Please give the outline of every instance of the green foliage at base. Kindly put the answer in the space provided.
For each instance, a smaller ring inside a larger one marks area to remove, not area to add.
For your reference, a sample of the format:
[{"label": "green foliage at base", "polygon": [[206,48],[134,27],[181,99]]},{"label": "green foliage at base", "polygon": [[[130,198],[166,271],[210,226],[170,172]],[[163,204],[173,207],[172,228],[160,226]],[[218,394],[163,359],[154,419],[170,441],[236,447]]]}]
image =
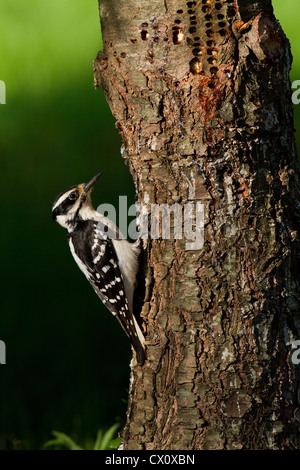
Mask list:
[{"label": "green foliage at base", "polygon": [[56,449],[65,448],[69,450],[105,450],[116,449],[121,443],[120,438],[115,438],[116,430],[121,426],[117,423],[112,425],[108,430],[104,431],[100,429],[98,431],[96,439],[94,443],[86,442],[83,446],[79,445],[69,436],[64,433],[57,431],[52,431],[52,433],[55,438],[46,442],[43,447],[47,448],[52,447],[50,448]]}]

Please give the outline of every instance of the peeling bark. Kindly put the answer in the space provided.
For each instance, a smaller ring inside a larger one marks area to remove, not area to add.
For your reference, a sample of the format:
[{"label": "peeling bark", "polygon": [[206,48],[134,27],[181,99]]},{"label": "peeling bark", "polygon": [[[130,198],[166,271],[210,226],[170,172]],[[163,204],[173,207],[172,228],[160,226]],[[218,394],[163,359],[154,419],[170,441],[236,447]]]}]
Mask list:
[{"label": "peeling bark", "polygon": [[204,245],[200,250],[186,250],[186,240],[149,240],[144,242],[144,272],[146,289],[138,288],[144,296],[141,311],[147,330],[147,360],[143,367],[133,366],[127,420],[122,436],[125,449],[287,449],[300,447],[299,367],[291,362],[292,342],[300,338],[299,249],[299,174],[296,157],[289,72],[291,63],[289,43],[274,16],[270,0],[207,0],[187,2],[182,0],[100,0],[100,14],[104,46],[94,62],[96,86],[102,87],[123,138],[123,155],[132,173],[140,203],[149,208],[151,204],[203,203],[205,212]]}]

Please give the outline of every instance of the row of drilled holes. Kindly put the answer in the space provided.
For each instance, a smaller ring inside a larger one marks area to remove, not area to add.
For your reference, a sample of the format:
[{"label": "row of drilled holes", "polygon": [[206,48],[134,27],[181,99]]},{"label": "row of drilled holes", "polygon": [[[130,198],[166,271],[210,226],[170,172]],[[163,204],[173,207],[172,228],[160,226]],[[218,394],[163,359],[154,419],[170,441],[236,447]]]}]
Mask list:
[{"label": "row of drilled holes", "polygon": [[[191,15],[190,21],[192,26],[189,31],[192,35],[196,32],[196,28],[194,27],[197,23],[195,14],[194,16],[196,6],[198,6],[198,3],[194,1],[195,2],[187,2],[187,6],[188,8],[187,13]],[[203,12],[206,13],[211,9],[212,5],[212,0],[202,0],[203,7],[202,8]],[[227,24],[221,19],[225,19],[223,14],[218,14],[217,17],[220,20],[219,25],[220,28],[224,28]],[[142,41],[148,39],[149,35],[148,31],[142,29],[141,34]],[[217,0],[215,6],[216,11],[222,9],[222,0]],[[211,13],[207,13],[205,19],[209,22],[212,18]],[[222,29],[218,32],[222,36],[226,36],[226,31]],[[174,24],[181,24],[181,19],[176,19]],[[180,9],[176,11],[179,14],[183,14],[184,10]],[[142,27],[144,28],[148,26],[148,23],[142,23]],[[181,31],[179,27],[174,27],[173,30]],[[234,0],[227,0],[227,3],[234,3]],[[175,36],[175,40],[174,44],[179,44],[180,42],[176,41],[176,33]],[[207,34],[208,36],[213,33],[207,30]]]},{"label": "row of drilled holes", "polygon": [[[191,15],[190,22],[192,26],[190,27],[189,31],[192,35],[197,32],[195,25],[197,24],[196,17],[194,14],[195,12],[192,8],[197,6],[197,2],[188,2],[188,7],[190,8],[187,12]],[[174,26],[173,29],[173,43],[177,45],[181,43],[183,39],[183,33],[179,26]],[[224,15],[220,14],[219,13],[218,18],[220,20],[219,25],[220,28],[224,28],[227,24],[221,19],[224,19]],[[143,29],[141,32],[141,40],[147,40],[149,36],[148,31]],[[211,3],[211,0],[202,0],[202,4],[203,3],[207,4],[203,8],[203,12],[205,8],[207,12],[211,7],[208,3]],[[210,38],[213,34],[212,30],[207,29],[206,34]],[[218,32],[222,36],[226,36],[226,31],[222,29]],[[207,14],[205,18],[209,22],[212,18],[211,14]],[[178,25],[181,24],[181,19],[177,19],[173,22]],[[220,9],[222,6],[221,2],[216,4],[217,9]],[[148,26],[148,23],[142,23],[141,27],[144,28]],[[177,13],[181,14],[185,12],[182,10],[178,10]],[[211,28],[212,24],[207,23],[206,27]]]},{"label": "row of drilled holes", "polygon": [[[213,35],[213,30],[211,29],[213,25],[211,21],[212,19],[211,10],[213,5],[211,0],[202,0],[202,10],[205,14],[206,26],[206,36],[210,39]],[[200,73],[201,69],[201,65],[199,59],[197,59],[197,56],[201,55],[200,43],[195,43],[194,46],[193,53],[196,57],[190,61],[190,69],[193,74]],[[216,43],[212,40],[208,40],[206,44],[209,48],[207,50],[207,54],[210,56],[207,60],[209,64],[213,65],[217,63],[217,59],[218,49],[214,47]],[[224,20],[224,15],[220,13],[216,16],[219,21],[217,25],[221,28],[219,32],[220,36],[225,36],[226,32],[225,28],[226,24],[223,20]],[[194,15],[195,11],[192,9],[188,9],[188,14],[192,15],[190,19],[194,20],[196,18]],[[220,0],[219,2],[216,2],[215,7],[217,11],[221,9],[223,5]],[[217,73],[218,69],[217,67],[211,67],[210,71],[213,76]],[[198,3],[194,2],[188,2],[188,7],[196,7]],[[197,30],[195,27],[191,27],[189,32],[193,34],[197,32]],[[183,13],[183,10],[178,10],[177,13]],[[194,40],[196,41],[200,39],[195,37]]]},{"label": "row of drilled holes", "polygon": [[[212,0],[202,0],[202,11],[206,14],[205,18],[207,22],[206,25],[207,28],[206,32],[206,36],[211,38],[213,36],[212,23],[210,22],[212,19],[211,10],[212,6]],[[189,30],[190,34],[194,34],[198,31],[195,26],[197,22],[195,14],[195,9],[198,4],[197,2],[187,2],[187,6],[188,8],[187,13],[191,15],[190,20],[191,26]],[[206,43],[209,48],[207,51],[208,55],[213,56],[208,58],[208,63],[213,64],[217,62],[216,58],[218,51],[215,47],[214,49],[215,43],[212,39]],[[173,26],[173,42],[175,45],[179,44],[183,41],[184,35],[183,31],[181,30],[179,26]],[[226,36],[226,32],[225,28],[226,24],[224,21],[224,15],[220,13],[217,16],[219,21],[218,25],[221,29],[217,32],[222,36]],[[190,62],[196,66],[191,68],[192,73],[199,73],[200,64],[195,63],[199,59],[194,59]],[[193,52],[196,57],[201,54],[200,45],[199,43],[195,42]],[[149,33],[145,30],[141,30],[141,36],[142,40],[148,39]],[[222,0],[217,0],[214,6],[219,11],[222,7]],[[217,67],[211,67],[210,71],[213,75],[218,71]],[[177,19],[173,22],[177,25],[181,24],[181,19]],[[143,28],[147,27],[149,23],[141,23]],[[183,14],[184,10],[177,10],[177,14]],[[233,3],[234,0],[227,0],[227,3]],[[196,41],[200,39],[198,36],[193,39]]]}]

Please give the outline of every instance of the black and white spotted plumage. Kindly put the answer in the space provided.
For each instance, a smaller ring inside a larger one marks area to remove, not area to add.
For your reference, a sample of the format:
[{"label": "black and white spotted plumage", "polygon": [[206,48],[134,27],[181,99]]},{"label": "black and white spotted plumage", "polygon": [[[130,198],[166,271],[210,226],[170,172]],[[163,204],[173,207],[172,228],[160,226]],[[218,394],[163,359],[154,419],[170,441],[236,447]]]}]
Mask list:
[{"label": "black and white spotted plumage", "polygon": [[[77,264],[87,278],[101,300],[117,319],[128,336],[135,351],[138,364],[143,364],[145,359],[144,338],[132,310],[132,302],[135,278],[138,264],[137,260],[138,254],[138,248],[124,239],[118,239],[119,231],[109,220],[92,208],[90,198],[90,182],[85,185],[73,186],[59,195],[54,203],[52,213],[54,219],[68,231],[68,240],[71,252]],[[116,239],[110,239],[106,233],[115,233]],[[104,227],[111,228],[106,232]],[[84,191],[87,185],[89,191]]]}]

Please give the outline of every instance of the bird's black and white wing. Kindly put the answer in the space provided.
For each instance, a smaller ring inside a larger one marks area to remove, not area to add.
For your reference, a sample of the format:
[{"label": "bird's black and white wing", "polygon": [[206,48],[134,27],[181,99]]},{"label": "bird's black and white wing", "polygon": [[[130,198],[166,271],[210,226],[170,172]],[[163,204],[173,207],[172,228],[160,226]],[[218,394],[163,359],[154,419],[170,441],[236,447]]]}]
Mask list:
[{"label": "bird's black and white wing", "polygon": [[83,272],[104,304],[118,320],[129,338],[136,352],[138,363],[143,363],[145,356],[143,344],[143,336],[135,318],[129,308],[122,276],[118,263],[117,256],[112,241],[98,227],[96,221],[82,221],[85,226],[73,231],[69,238],[69,245],[73,256],[79,267]]}]

